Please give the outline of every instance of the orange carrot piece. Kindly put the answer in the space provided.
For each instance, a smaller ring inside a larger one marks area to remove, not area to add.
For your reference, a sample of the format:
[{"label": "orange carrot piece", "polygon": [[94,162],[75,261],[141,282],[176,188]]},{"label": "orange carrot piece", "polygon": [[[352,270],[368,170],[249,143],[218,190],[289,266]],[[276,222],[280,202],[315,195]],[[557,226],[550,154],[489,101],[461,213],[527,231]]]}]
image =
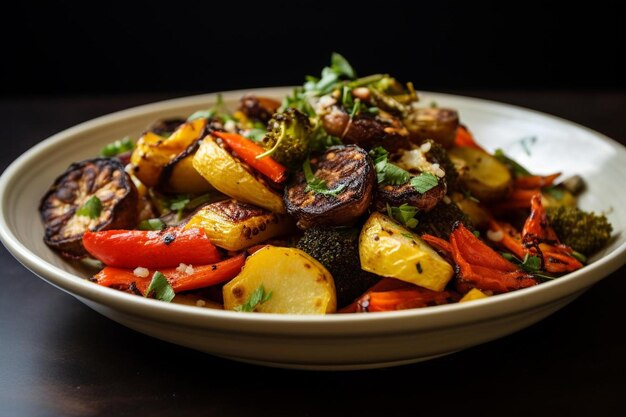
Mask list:
[{"label": "orange carrot piece", "polygon": [[543,176],[536,175],[519,177],[514,179],[514,188],[519,189],[538,189],[551,186],[554,182],[562,173],[554,173],[554,174]]},{"label": "orange carrot piece", "polygon": [[478,145],[470,131],[463,125],[459,125],[457,129],[455,140],[455,146],[460,147],[470,147],[484,151],[484,149],[479,145]]}]

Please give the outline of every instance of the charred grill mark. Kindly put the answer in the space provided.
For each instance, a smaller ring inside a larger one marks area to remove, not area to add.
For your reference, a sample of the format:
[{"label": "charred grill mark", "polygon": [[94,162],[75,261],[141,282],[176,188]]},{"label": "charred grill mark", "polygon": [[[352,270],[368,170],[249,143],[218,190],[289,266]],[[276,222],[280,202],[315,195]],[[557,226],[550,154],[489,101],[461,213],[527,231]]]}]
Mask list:
[{"label": "charred grill mark", "polygon": [[257,216],[270,214],[270,212],[259,208],[255,206],[232,199],[219,202],[210,205],[211,210],[217,213],[221,216],[233,222],[241,222]]}]

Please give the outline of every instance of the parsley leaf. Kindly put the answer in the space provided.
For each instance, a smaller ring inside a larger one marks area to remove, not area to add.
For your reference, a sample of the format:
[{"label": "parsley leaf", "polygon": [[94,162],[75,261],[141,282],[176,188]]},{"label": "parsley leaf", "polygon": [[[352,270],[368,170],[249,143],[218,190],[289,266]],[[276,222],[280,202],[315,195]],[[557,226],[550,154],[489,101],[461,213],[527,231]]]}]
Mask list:
[{"label": "parsley leaf", "polygon": [[411,179],[411,184],[415,189],[418,193],[423,194],[430,190],[438,185],[438,177],[431,173],[422,173],[416,176]]},{"label": "parsley leaf", "polygon": [[190,199],[188,195],[183,195],[175,197],[171,200],[170,199],[169,206],[170,210],[174,211],[178,211],[183,210],[190,201]]},{"label": "parsley leaf", "polygon": [[353,80],[356,76],[355,71],[346,59],[341,55],[339,53],[333,52],[331,56],[331,68],[336,74],[344,76]]},{"label": "parsley leaf", "polygon": [[415,207],[409,205],[405,203],[398,207],[394,207],[387,204],[387,212],[388,216],[394,219],[403,225],[413,230],[418,225],[418,221],[415,217],[419,210]]},{"label": "parsley leaf", "polygon": [[245,312],[253,312],[257,306],[266,302],[272,297],[273,293],[272,291],[266,292],[263,284],[261,284],[250,296],[246,303],[235,307],[234,311]]},{"label": "parsley leaf", "polygon": [[251,129],[246,130],[248,131],[244,131],[243,136],[253,141],[258,142],[262,141],[266,135],[266,133],[267,133],[265,129],[257,128],[253,128]]},{"label": "parsley leaf", "polygon": [[379,184],[401,185],[406,183],[410,179],[410,174],[406,171],[388,162],[388,153],[383,147],[377,147],[368,152],[374,163],[377,174],[377,180]]},{"label": "parsley leaf", "polygon": [[131,138],[128,136],[120,140],[117,140],[111,143],[106,145],[100,152],[101,156],[108,157],[112,157],[120,154],[134,149],[134,144]]},{"label": "parsley leaf", "polygon": [[530,255],[527,253],[524,258],[521,265],[522,268],[530,272],[536,272],[541,270],[541,260],[538,256],[532,255]]},{"label": "parsley leaf", "polygon": [[153,275],[152,279],[146,291],[144,297],[149,297],[151,294],[156,299],[167,302],[171,302],[174,297],[175,297],[175,293],[172,287],[164,275],[160,272],[156,271]]},{"label": "parsley leaf", "polygon": [[138,228],[140,230],[149,230],[156,231],[163,230],[167,227],[166,225],[161,219],[157,218],[154,218],[150,219],[144,220],[139,223]]},{"label": "parsley leaf", "polygon": [[102,202],[98,197],[94,195],[85,202],[83,206],[82,206],[76,211],[76,215],[88,217],[92,219],[96,219],[100,216],[102,208]]},{"label": "parsley leaf", "polygon": [[316,177],[312,171],[309,158],[303,164],[303,170],[307,184],[307,185],[304,191],[306,192],[313,191],[314,193],[336,197],[345,187],[345,184],[341,184],[336,187],[332,190],[329,190],[327,185],[325,181],[321,179]]}]

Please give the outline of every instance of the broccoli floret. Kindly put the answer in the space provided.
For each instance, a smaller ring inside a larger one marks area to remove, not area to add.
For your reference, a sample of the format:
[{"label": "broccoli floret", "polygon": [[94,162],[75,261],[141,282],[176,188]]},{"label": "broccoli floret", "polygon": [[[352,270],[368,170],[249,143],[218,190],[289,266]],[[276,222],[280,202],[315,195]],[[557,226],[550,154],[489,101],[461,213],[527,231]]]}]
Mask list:
[{"label": "broccoli floret", "polygon": [[445,173],[445,178],[449,195],[451,193],[458,189],[459,175],[445,148],[442,145],[430,139],[426,141],[431,144],[430,149],[426,155],[430,161],[438,163]]},{"label": "broccoli floret", "polygon": [[310,139],[312,128],[309,118],[297,109],[289,108],[283,113],[276,113],[268,123],[268,131],[263,141],[263,146],[267,151],[258,157],[270,156],[278,162],[292,169],[296,169],[300,168],[309,151]]},{"label": "broccoli floret", "polygon": [[447,203],[442,201],[429,212],[418,215],[418,225],[415,231],[420,235],[425,234],[429,234],[443,239],[448,240],[453,227],[456,222],[462,222],[465,227],[474,232],[474,227],[471,221],[459,207],[453,202]]},{"label": "broccoli floret", "polygon": [[310,255],[326,267],[333,277],[336,286],[338,306],[342,307],[352,302],[370,287],[380,280],[380,277],[361,269],[358,246],[359,230],[354,228],[342,228],[314,227],[306,230],[303,236],[298,243],[297,247]]},{"label": "broccoli floret", "polygon": [[598,215],[592,212],[586,212],[574,207],[561,207],[547,208],[546,213],[550,222],[562,243],[566,244],[576,251],[586,255],[590,255],[605,245],[610,238],[613,228],[604,215]]}]

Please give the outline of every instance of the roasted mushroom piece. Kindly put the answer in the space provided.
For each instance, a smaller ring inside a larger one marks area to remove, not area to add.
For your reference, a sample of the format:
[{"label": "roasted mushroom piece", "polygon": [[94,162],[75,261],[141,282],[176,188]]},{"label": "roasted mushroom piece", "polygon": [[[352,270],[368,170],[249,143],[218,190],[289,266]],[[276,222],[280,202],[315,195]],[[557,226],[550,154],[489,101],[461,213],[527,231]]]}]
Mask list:
[{"label": "roasted mushroom piece", "polygon": [[459,117],[457,111],[443,108],[419,108],[409,113],[403,121],[404,124],[410,133],[411,140],[415,143],[420,143],[424,140],[428,139],[432,139],[444,146],[446,148],[452,147],[454,143],[459,122]]},{"label": "roasted mushroom piece", "polygon": [[316,181],[323,182],[326,190],[339,190],[336,194],[322,193],[311,188],[303,172],[298,173],[290,185],[286,188],[284,196],[287,212],[296,218],[301,229],[306,229],[315,225],[347,225],[352,223],[366,211],[370,204],[372,198],[375,181],[375,171],[367,152],[355,145],[332,147],[320,155],[311,157],[310,162]]},{"label": "roasted mushroom piece", "polygon": [[322,117],[323,128],[331,135],[341,138],[344,143],[349,144],[355,144],[367,150],[380,146],[391,152],[409,146],[409,133],[399,120],[387,113],[381,111],[378,115],[366,114],[358,114],[351,118],[347,112],[338,106],[333,106]]},{"label": "roasted mushroom piece", "polygon": [[61,252],[64,256],[77,258],[86,255],[82,242],[83,233],[88,230],[93,231],[132,228],[136,226],[138,213],[138,194],[135,186],[119,160],[112,158],[97,158],[71,164],[62,175],[57,178],[42,200],[39,209],[41,218],[45,228],[44,242],[52,248]]},{"label": "roasted mushroom piece", "polygon": [[415,207],[421,212],[427,212],[433,209],[443,198],[446,194],[447,188],[444,180],[440,179],[438,185],[422,194],[416,190],[410,181],[402,185],[383,185],[378,187],[376,199],[376,207],[378,211],[386,211],[387,205],[397,207],[406,204]]}]

